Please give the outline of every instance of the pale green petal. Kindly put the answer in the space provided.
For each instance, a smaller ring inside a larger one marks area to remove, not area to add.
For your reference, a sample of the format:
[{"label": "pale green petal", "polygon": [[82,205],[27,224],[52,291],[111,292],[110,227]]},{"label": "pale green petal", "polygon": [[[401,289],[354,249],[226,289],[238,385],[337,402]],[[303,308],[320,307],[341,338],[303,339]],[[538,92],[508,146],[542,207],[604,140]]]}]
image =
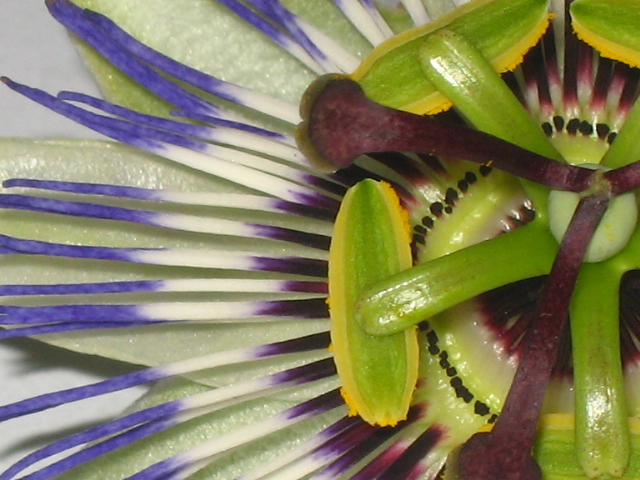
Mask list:
[{"label": "pale green petal", "polygon": [[[0,166],[3,178],[25,177],[97,182],[188,191],[231,190],[231,186],[215,182],[211,178],[188,169],[176,166],[162,159],[119,144],[92,141],[0,139]],[[73,350],[145,365],[157,365],[218,351],[268,343],[325,330],[329,327],[323,320],[301,322],[261,323],[242,326],[185,325],[168,327],[150,327],[70,333],[41,337],[44,341]],[[27,216],[19,211],[0,211],[0,219],[3,234],[55,242],[118,246],[199,247],[187,234],[175,238],[164,235],[157,229],[108,222],[31,213]],[[53,283],[119,280],[147,278],[162,278],[167,275],[180,276],[181,270],[126,265],[115,262],[86,261],[36,256],[0,257],[3,273],[3,283]],[[225,382],[228,375],[238,376],[241,370],[235,366],[232,372],[222,372],[222,378],[209,376],[200,380],[215,384]],[[253,377],[261,369],[247,373]],[[284,365],[276,360],[275,365]]]},{"label": "pale green petal", "polygon": [[[175,59],[210,75],[292,102],[297,102],[315,75],[299,62],[285,53],[266,37],[215,1],[201,0],[123,0],[116,2],[109,0],[72,0],[78,5],[104,13],[142,42]],[[106,97],[116,102],[144,112],[153,113],[166,112],[165,105],[155,97],[123,75],[91,50],[78,42],[80,51]],[[330,0],[299,1],[285,0],[284,4],[359,57],[365,57],[372,47],[344,17]],[[410,28],[410,19],[403,10],[380,7],[381,12],[396,32]],[[435,1],[434,13],[439,15],[452,6],[449,0]]]},{"label": "pale green petal", "polygon": [[[79,5],[104,13],[142,42],[192,67],[227,81],[239,84],[296,103],[315,75],[299,62],[285,54],[281,49],[234,14],[216,2],[208,0],[120,0],[116,2],[109,0],[73,0]],[[340,14],[336,7],[329,0],[316,0],[312,2],[304,2],[305,17],[314,22],[326,26],[325,31],[334,38],[340,38],[352,52],[361,55],[369,50],[368,44]],[[96,76],[101,87],[109,98],[138,109],[145,108],[144,102],[139,100],[129,81],[125,80],[102,60],[93,55],[88,55],[88,66]],[[287,2],[292,4],[300,6],[301,2]]]},{"label": "pale green petal", "polygon": [[[244,425],[251,424],[261,419],[267,418],[294,405],[290,402],[261,398],[250,402],[196,419],[144,440],[136,442],[133,446],[115,451],[96,460],[85,464],[66,475],[57,478],[68,480],[120,480],[156,462]],[[242,472],[267,462],[284,453],[346,413],[342,408],[323,416],[305,421],[299,425],[271,435],[241,448],[217,462],[211,468],[207,468],[189,478],[195,479],[219,480],[235,478]],[[137,410],[186,396],[206,391],[204,387],[184,381],[172,381],[159,384],[133,406],[133,410]]]}]

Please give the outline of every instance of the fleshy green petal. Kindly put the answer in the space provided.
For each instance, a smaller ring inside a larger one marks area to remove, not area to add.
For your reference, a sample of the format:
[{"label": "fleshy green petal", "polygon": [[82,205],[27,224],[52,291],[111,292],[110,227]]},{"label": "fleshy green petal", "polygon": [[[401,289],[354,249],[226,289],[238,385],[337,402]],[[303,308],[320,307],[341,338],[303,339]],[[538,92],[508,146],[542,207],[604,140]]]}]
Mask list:
[{"label": "fleshy green petal", "polygon": [[[5,178],[30,176],[53,179],[78,180],[187,191],[232,191],[231,187],[202,174],[175,166],[162,159],[120,144],[91,141],[64,141],[2,140],[0,144],[0,167]],[[327,320],[307,320],[281,323],[266,322],[235,325],[187,325],[142,327],[137,329],[85,331],[40,337],[44,341],[72,350],[144,365],[159,365],[216,351],[251,345],[258,345],[325,330],[329,327]],[[83,244],[132,246],[140,242],[147,246],[197,247],[198,243],[185,236],[180,240],[160,235],[150,227],[118,227],[112,222],[99,222],[89,219],[72,219],[33,213],[26,216],[18,211],[1,211],[0,217],[3,233],[20,237],[44,239],[48,241],[75,242]],[[122,263],[37,256],[2,256],[3,283],[63,283],[68,282],[126,280],[162,277],[162,267],[138,266],[134,269]],[[198,376],[199,381],[216,385],[239,376],[238,368],[218,373],[222,376]],[[248,368],[246,374],[251,377],[271,369],[269,363]],[[47,269],[47,279],[42,278],[43,264]],[[180,277],[181,269],[173,273]]]}]

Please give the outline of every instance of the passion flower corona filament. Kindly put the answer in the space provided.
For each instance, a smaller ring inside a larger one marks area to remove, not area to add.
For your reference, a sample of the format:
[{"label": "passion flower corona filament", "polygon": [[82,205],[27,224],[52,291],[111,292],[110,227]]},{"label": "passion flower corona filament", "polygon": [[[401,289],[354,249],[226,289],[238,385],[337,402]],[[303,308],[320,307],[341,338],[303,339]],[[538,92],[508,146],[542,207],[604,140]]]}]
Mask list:
[{"label": "passion flower corona filament", "polygon": [[[154,385],[150,392],[118,418],[56,440],[38,448],[0,474],[0,479],[368,479],[556,480],[596,478],[640,479],[640,239],[636,190],[640,187],[639,4],[624,0],[423,0],[212,1],[170,0],[46,0],[47,9],[75,38],[108,99],[71,92],[49,93],[2,76],[5,86],[115,141],[73,144],[3,140],[0,149],[7,173],[0,196],[0,254],[8,259],[0,292],[0,338],[34,336],[43,341],[140,365],[136,372],[0,406],[1,428],[11,428],[11,420],[139,385]],[[25,153],[44,164],[38,171],[17,164]]]}]

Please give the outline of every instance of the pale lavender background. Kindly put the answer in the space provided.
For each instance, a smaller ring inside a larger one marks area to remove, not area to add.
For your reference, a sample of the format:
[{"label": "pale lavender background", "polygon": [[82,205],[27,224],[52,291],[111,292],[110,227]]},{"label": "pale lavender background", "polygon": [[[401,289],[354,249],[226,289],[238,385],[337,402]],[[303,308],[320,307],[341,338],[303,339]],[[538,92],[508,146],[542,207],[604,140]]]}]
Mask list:
[{"label": "pale lavender background", "polygon": [[[43,0],[0,0],[0,75],[9,76],[15,80],[53,92],[64,89],[78,90],[96,94],[96,89],[63,30],[48,14]],[[71,356],[54,348],[42,346],[31,341],[12,341],[0,343],[0,405],[58,388],[67,388],[98,380],[103,377],[123,372],[121,367],[112,363],[77,355]],[[4,470],[32,447],[29,443],[36,435],[44,442],[73,425],[84,425],[116,414],[138,395],[139,391],[114,396],[93,403],[73,405],[69,408],[50,411],[22,420],[14,420],[0,425],[0,472]],[[99,138],[95,134],[36,105],[0,85],[0,136]]]}]

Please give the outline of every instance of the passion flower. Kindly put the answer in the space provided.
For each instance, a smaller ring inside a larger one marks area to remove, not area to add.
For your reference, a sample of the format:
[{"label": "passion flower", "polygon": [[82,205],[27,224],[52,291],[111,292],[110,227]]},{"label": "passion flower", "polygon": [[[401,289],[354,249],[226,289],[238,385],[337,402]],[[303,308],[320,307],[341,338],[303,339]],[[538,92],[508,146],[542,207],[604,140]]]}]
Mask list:
[{"label": "passion flower", "polygon": [[[39,177],[6,179],[0,205],[9,215],[64,218],[110,237],[70,232],[64,242],[17,223],[0,234],[0,253],[27,262],[63,258],[46,285],[38,278],[0,287],[2,338],[26,336],[147,365],[135,373],[2,406],[0,419],[7,420],[138,385],[159,382],[150,394],[120,418],[43,446],[0,475],[1,480],[20,478],[378,478],[548,479],[640,476],[637,415],[638,275],[637,189],[640,181],[636,136],[638,73],[629,65],[638,50],[632,28],[615,28],[640,14],[637,4],[618,1],[473,0],[440,16],[444,2],[402,1],[398,8],[352,0],[285,6],[284,2],[219,0],[214,8],[224,18],[238,17],[317,75],[326,74],[305,92],[301,107],[208,74],[151,48],[104,15],[64,0],[48,0],[50,13],[102,57],[90,57],[94,67],[120,70],[136,93],[141,85],[156,96],[143,108],[137,94],[122,96],[122,105],[68,91],[55,96],[4,77],[6,86],[113,139],[165,159],[160,161],[126,149],[133,162],[168,161],[197,178],[172,191],[161,184]],[[349,23],[361,33],[355,53],[343,48],[325,32],[344,30]],[[68,264],[79,278],[59,282]],[[103,86],[117,94],[110,69]],[[110,4],[86,3],[108,12]]]}]

